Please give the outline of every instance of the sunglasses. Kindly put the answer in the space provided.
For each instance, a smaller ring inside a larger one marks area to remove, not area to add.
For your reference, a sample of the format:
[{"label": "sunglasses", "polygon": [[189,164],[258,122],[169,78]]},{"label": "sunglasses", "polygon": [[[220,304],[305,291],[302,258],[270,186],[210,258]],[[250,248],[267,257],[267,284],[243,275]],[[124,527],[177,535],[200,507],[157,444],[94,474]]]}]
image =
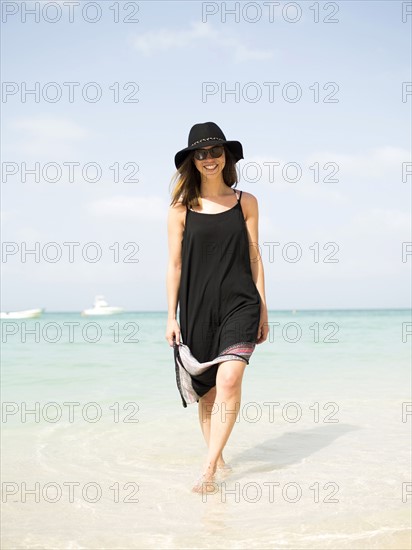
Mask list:
[{"label": "sunglasses", "polygon": [[222,146],[215,146],[209,149],[196,149],[194,152],[194,158],[198,160],[202,160],[206,159],[209,153],[210,153],[211,158],[217,158],[222,156],[224,151],[224,147]]}]

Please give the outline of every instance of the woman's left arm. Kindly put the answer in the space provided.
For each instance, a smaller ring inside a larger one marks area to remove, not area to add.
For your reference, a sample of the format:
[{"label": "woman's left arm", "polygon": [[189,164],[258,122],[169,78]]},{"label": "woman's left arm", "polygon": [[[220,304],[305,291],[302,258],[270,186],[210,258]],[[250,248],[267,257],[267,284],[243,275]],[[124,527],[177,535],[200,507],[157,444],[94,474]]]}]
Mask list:
[{"label": "woman's left arm", "polygon": [[258,344],[266,340],[269,331],[267,307],[266,303],[264,271],[263,263],[259,248],[258,228],[259,224],[259,217],[258,202],[255,196],[249,193],[243,192],[242,196],[246,195],[245,208],[243,208],[245,215],[245,219],[249,242],[249,251],[252,276],[260,295],[261,301],[260,321],[257,339]]}]

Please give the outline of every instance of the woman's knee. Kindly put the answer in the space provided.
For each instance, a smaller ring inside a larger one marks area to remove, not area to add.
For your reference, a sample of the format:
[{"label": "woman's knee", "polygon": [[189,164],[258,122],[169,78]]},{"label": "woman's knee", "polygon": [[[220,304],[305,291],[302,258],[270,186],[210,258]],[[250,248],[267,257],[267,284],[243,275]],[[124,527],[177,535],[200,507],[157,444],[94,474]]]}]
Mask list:
[{"label": "woman's knee", "polygon": [[243,375],[244,369],[246,365],[243,361],[228,361],[225,363],[223,363],[219,366],[217,378],[217,383],[219,390],[227,393],[231,393],[236,391],[240,389],[242,382]]},{"label": "woman's knee", "polygon": [[200,398],[200,402],[204,404],[213,404],[215,400],[216,394],[216,386],[212,387],[207,393]]}]

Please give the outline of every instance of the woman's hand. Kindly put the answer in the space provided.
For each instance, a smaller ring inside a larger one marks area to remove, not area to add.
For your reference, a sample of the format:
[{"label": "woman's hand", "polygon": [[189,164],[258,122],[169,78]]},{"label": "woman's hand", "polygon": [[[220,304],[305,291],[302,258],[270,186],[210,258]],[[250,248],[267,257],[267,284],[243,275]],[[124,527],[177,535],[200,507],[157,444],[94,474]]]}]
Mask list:
[{"label": "woman's hand", "polygon": [[268,332],[269,334],[268,316],[267,309],[266,305],[261,305],[261,311],[258,331],[257,338],[257,344],[260,344],[264,342],[267,338]]},{"label": "woman's hand", "polygon": [[165,337],[171,347],[173,347],[174,343],[174,339],[176,339],[176,344],[179,345],[180,343],[180,328],[178,323],[176,319],[169,319],[167,323],[166,335]]}]

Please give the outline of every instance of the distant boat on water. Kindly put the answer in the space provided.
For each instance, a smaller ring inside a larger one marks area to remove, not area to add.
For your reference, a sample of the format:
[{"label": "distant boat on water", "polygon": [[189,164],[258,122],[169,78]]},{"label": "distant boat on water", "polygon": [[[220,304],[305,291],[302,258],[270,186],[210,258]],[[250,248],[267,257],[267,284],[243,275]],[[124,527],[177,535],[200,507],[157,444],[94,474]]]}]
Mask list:
[{"label": "distant boat on water", "polygon": [[111,315],[124,312],[124,308],[121,307],[109,306],[103,295],[96,295],[93,308],[86,309],[81,312],[81,316],[90,316]]},{"label": "distant boat on water", "polygon": [[43,308],[37,308],[35,309],[25,310],[10,312],[1,312],[0,314],[0,318],[3,319],[18,319],[35,318],[41,316],[41,315],[44,310]]}]

